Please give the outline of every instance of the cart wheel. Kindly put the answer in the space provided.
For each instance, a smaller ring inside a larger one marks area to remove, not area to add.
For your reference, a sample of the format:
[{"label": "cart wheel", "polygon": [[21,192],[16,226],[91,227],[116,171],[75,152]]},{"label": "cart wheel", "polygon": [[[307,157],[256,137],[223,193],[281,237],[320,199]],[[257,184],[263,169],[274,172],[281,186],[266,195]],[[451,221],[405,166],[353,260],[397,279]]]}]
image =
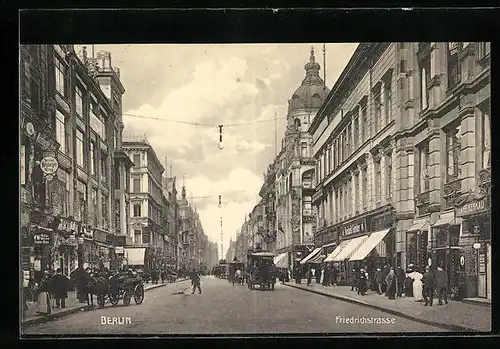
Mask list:
[{"label": "cart wheel", "polygon": [[131,297],[131,295],[129,291],[127,291],[124,293],[123,300],[123,304],[126,306],[130,305]]},{"label": "cart wheel", "polygon": [[118,304],[119,300],[119,295],[117,294],[111,294],[113,295],[109,295],[109,298],[112,305],[116,306]]},{"label": "cart wheel", "polygon": [[144,298],[144,289],[142,285],[136,285],[134,289],[134,300],[136,304],[140,304],[143,302]]}]

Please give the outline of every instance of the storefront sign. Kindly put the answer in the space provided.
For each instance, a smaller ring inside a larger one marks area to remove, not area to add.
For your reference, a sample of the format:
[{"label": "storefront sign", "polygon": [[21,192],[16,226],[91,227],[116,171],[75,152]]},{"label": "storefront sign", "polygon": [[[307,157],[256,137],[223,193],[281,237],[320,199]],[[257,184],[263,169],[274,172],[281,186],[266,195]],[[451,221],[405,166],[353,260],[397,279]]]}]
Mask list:
[{"label": "storefront sign", "polygon": [[45,156],[40,162],[40,168],[43,173],[47,175],[52,175],[56,173],[58,168],[58,163],[57,159],[51,156]]},{"label": "storefront sign", "polygon": [[50,235],[46,233],[39,233],[35,235],[34,236],[34,243],[37,245],[46,245],[50,244]]},{"label": "storefront sign", "polygon": [[487,197],[481,198],[483,199],[472,201],[467,203],[462,206],[456,208],[455,216],[460,217],[472,215],[486,212],[488,210]]},{"label": "storefront sign", "polygon": [[37,136],[36,141],[38,143],[42,146],[43,149],[53,149],[55,148],[55,144],[54,140],[42,132],[39,132]]},{"label": "storefront sign", "polygon": [[124,247],[118,246],[119,247],[115,247],[115,253],[118,254],[124,254]]},{"label": "storefront sign", "polygon": [[78,223],[69,219],[65,218],[60,218],[60,222],[58,228],[59,231],[68,232],[74,232],[78,231]]},{"label": "storefront sign", "polygon": [[347,225],[342,228],[343,236],[361,233],[365,233],[367,231],[366,228],[366,219],[363,219],[356,221],[353,223]]}]

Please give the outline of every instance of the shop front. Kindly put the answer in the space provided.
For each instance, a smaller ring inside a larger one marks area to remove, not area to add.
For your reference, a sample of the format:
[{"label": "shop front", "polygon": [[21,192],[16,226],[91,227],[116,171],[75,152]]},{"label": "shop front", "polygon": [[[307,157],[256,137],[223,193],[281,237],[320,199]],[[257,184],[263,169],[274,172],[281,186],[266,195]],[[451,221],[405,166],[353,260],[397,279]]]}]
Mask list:
[{"label": "shop front", "polygon": [[112,235],[106,231],[99,229],[95,228],[93,232],[93,239],[89,253],[87,254],[87,258],[86,262],[91,268],[98,267],[102,263],[105,268],[111,269],[111,262],[114,256],[114,248]]},{"label": "shop front", "polygon": [[406,268],[411,264],[413,264],[415,270],[423,274],[427,265],[429,256],[428,251],[428,242],[430,239],[430,229],[429,216],[425,217],[420,217],[414,220],[411,226],[406,233]]},{"label": "shop front", "polygon": [[75,221],[71,218],[57,217],[56,219],[57,227],[55,237],[56,258],[55,259],[55,269],[61,268],[63,274],[69,277],[72,271],[78,267],[78,240],[80,236],[81,228],[80,223]]},{"label": "shop front", "polygon": [[443,268],[448,273],[449,287],[452,294],[456,294],[460,284],[460,262],[463,249],[460,243],[462,226],[462,219],[455,217],[455,212],[452,210],[440,214],[439,219],[432,225],[431,254],[428,260],[428,264],[432,269],[439,267]]},{"label": "shop front", "polygon": [[464,297],[475,297],[491,299],[491,219],[489,197],[478,198],[480,199],[475,198],[455,208],[455,216],[462,218],[463,222],[462,236],[463,244],[460,257],[460,274],[462,289],[462,293]]}]

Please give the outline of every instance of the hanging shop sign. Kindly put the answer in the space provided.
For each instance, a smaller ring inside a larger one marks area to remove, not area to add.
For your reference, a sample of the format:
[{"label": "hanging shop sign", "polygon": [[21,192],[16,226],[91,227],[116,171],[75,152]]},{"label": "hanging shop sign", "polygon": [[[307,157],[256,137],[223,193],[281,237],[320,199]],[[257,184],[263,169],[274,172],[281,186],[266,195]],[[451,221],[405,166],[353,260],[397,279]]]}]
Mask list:
[{"label": "hanging shop sign", "polygon": [[365,233],[367,232],[367,228],[366,219],[364,218],[359,220],[358,220],[350,224],[348,224],[342,227],[342,234],[343,236],[357,234],[361,233]]},{"label": "hanging shop sign", "polygon": [[55,149],[56,147],[56,145],[55,141],[43,132],[39,132],[36,138],[36,142],[44,149]]},{"label": "hanging shop sign", "polygon": [[84,239],[91,240],[93,239],[93,231],[90,227],[86,227],[82,225],[80,231],[80,233]]},{"label": "hanging shop sign", "polygon": [[124,254],[124,247],[120,246],[116,246],[118,247],[115,247],[115,254],[122,255]]},{"label": "hanging shop sign", "polygon": [[37,245],[49,245],[50,243],[50,235],[47,233],[38,233],[34,235],[34,244]]},{"label": "hanging shop sign", "polygon": [[79,225],[77,222],[72,220],[68,218],[60,218],[60,222],[58,226],[58,230],[64,232],[75,232],[79,231]]},{"label": "hanging shop sign", "polygon": [[56,158],[51,156],[47,156],[43,158],[42,158],[40,162],[40,168],[42,172],[46,175],[54,175],[57,171],[59,166],[58,162]]},{"label": "hanging shop sign", "polygon": [[27,122],[26,125],[26,132],[29,137],[33,137],[35,134],[35,130],[34,126],[31,122]]},{"label": "hanging shop sign", "polygon": [[487,212],[489,207],[488,206],[488,202],[487,198],[489,197],[485,197],[481,199],[468,202],[461,206],[456,208],[455,211],[455,216],[457,217],[461,217],[479,214]]}]

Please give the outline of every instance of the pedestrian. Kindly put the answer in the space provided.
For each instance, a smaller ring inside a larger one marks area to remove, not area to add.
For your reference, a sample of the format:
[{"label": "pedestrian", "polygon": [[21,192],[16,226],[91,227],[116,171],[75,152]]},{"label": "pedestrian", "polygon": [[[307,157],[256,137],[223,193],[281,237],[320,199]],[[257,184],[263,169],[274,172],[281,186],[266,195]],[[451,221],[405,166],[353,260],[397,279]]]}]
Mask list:
[{"label": "pedestrian", "polygon": [[324,286],[328,285],[327,284],[327,276],[328,278],[327,271],[327,267],[325,264],[321,270],[320,283]]},{"label": "pedestrian", "polygon": [[406,271],[405,286],[405,295],[409,297],[414,297],[413,288],[413,279],[411,276],[414,270],[413,269],[413,264],[410,264],[407,269]]},{"label": "pedestrian", "polygon": [[435,287],[436,282],[434,273],[432,272],[430,267],[428,266],[426,267],[426,271],[424,274],[422,279],[423,283],[423,297],[425,301],[424,307],[425,306],[429,305],[432,307],[433,303],[433,299]]},{"label": "pedestrian", "polygon": [[377,292],[380,296],[383,293],[382,288],[383,290],[384,276],[384,272],[379,268],[377,268],[375,275],[375,282],[377,286]]},{"label": "pedestrian", "polygon": [[385,279],[387,289],[386,292],[388,298],[391,299],[395,299],[395,297],[398,291],[397,278],[393,267],[391,267]]},{"label": "pedestrian", "polygon": [[49,272],[45,271],[39,284],[37,288],[37,304],[38,308],[37,313],[41,315],[48,315],[52,313],[51,299],[50,295],[51,291],[51,286]]},{"label": "pedestrian", "polygon": [[202,293],[200,276],[198,272],[194,269],[193,270],[191,274],[191,280],[193,288],[192,293],[190,294],[194,294],[197,288],[198,290],[200,295]]},{"label": "pedestrian", "polygon": [[68,292],[70,288],[69,280],[66,276],[62,274],[61,268],[58,268],[55,274],[52,279],[52,288],[53,296],[55,300],[55,308],[65,308],[65,301],[68,296]]},{"label": "pedestrian", "polygon": [[385,294],[386,298],[388,296],[387,293],[387,285],[385,281],[388,274],[389,274],[390,270],[390,268],[386,265],[384,265],[383,272],[383,279],[384,281],[382,290]]},{"label": "pedestrian", "polygon": [[357,283],[358,271],[357,273],[356,269],[352,269],[351,280],[351,291],[355,291],[353,290],[357,289]]},{"label": "pedestrian", "polygon": [[318,267],[318,269],[315,269],[315,272],[314,276],[315,274],[316,283],[318,284],[322,283],[321,282],[322,269],[321,271]]},{"label": "pedestrian", "polygon": [[309,268],[307,272],[307,286],[310,286],[312,280],[313,272],[313,271],[309,265]]},{"label": "pedestrian", "polygon": [[397,293],[397,297],[402,297],[402,296],[404,289],[403,287],[405,279],[405,273],[400,266],[398,266],[395,272],[396,276],[398,289]]},{"label": "pedestrian", "polygon": [[439,299],[439,305],[442,305],[443,297],[444,299],[445,304],[448,304],[447,297],[448,280],[448,276],[447,272],[443,270],[443,269],[440,265],[437,269],[435,277],[436,281],[436,286]]},{"label": "pedestrian", "polygon": [[331,285],[336,286],[337,284],[338,273],[338,269],[334,266],[333,265],[330,269],[331,278],[330,276],[331,281]]},{"label": "pedestrian", "polygon": [[358,280],[357,294],[360,295],[364,296],[366,294],[367,288],[367,275],[368,275],[363,268],[361,268],[359,273]]}]

